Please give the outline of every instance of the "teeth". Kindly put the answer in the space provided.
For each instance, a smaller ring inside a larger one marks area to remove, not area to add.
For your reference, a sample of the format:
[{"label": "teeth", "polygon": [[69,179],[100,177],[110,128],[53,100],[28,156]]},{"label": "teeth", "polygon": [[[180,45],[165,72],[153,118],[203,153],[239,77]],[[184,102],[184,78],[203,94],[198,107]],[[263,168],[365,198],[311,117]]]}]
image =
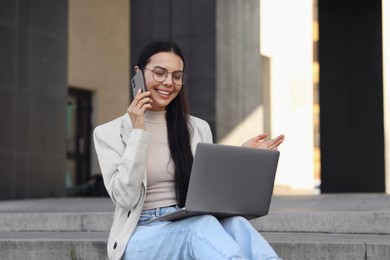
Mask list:
[{"label": "teeth", "polygon": [[166,95],[169,95],[170,93],[165,91],[157,90],[158,93]]}]

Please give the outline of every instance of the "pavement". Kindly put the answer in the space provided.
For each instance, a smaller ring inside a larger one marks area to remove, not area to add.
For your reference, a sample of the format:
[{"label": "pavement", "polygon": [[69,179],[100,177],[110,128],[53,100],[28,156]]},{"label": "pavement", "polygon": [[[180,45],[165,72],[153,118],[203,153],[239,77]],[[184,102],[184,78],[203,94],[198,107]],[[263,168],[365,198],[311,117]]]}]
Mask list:
[{"label": "pavement", "polygon": [[[390,259],[390,196],[385,194],[324,194],[320,195],[284,196],[274,196],[271,202],[269,215],[251,221],[254,227],[266,238],[283,259]],[[0,259],[107,259],[106,252],[106,243],[113,216],[114,206],[109,198],[43,198],[39,199],[0,201]]]}]

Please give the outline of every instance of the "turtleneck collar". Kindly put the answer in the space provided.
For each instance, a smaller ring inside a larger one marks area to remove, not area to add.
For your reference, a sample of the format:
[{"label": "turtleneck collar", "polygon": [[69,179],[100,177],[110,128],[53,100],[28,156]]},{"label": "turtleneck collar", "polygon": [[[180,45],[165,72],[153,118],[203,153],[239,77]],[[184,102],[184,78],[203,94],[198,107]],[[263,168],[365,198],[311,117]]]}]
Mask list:
[{"label": "turtleneck collar", "polygon": [[153,111],[147,110],[144,115],[144,120],[147,122],[158,123],[162,123],[166,122],[166,111]]}]

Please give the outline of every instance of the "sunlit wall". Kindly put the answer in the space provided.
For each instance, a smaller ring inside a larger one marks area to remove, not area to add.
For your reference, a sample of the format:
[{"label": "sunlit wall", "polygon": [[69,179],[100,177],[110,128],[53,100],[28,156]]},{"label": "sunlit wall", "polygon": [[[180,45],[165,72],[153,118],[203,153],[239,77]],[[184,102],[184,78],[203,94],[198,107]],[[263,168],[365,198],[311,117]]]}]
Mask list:
[{"label": "sunlit wall", "polygon": [[95,101],[94,110],[96,116],[95,121],[96,125],[106,122],[125,113],[129,102],[129,21],[129,1],[125,0],[114,1],[112,2],[101,0],[86,0],[82,1],[74,0],[69,0],[68,69],[68,86],[93,92]]},{"label": "sunlit wall", "polygon": [[[93,92],[93,121],[94,126],[104,123],[116,117],[124,114],[128,105],[129,99],[129,21],[129,1],[123,0],[110,2],[102,0],[85,0],[83,1],[71,0],[68,3],[69,20],[68,41],[68,86],[75,88]],[[96,153],[92,151],[91,156],[91,173],[95,173],[99,171]],[[90,148],[94,151],[93,147]]]},{"label": "sunlit wall", "polygon": [[312,74],[313,66],[313,29],[312,25],[313,17],[313,2],[309,0],[260,0],[260,38],[261,54],[270,58],[271,65],[270,69],[271,73],[270,93],[271,97],[270,108],[271,117],[270,126],[272,136],[282,133],[286,134],[286,142],[280,147],[281,154],[276,181],[276,185],[287,187],[290,192],[314,192],[314,177],[313,107],[313,78]]}]

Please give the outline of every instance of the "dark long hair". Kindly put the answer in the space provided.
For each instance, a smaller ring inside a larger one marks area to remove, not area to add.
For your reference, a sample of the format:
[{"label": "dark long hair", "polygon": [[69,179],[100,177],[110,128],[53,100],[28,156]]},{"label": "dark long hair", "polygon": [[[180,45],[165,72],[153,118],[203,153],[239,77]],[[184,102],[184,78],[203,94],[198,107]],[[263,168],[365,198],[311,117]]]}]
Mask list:
[{"label": "dark long hair", "polygon": [[[184,87],[183,85],[178,95],[167,107],[166,119],[167,123],[168,140],[171,157],[174,163],[175,169],[174,178],[175,176],[175,186],[176,198],[180,207],[184,206],[188,188],[190,174],[193,161],[193,156],[191,150],[190,140],[191,136],[191,127],[189,124],[189,108]],[[183,70],[185,69],[185,62],[183,54],[181,50],[176,43],[168,41],[169,42],[153,42],[148,44],[140,53],[138,58],[137,65],[142,71],[150,61],[150,57],[161,52],[169,52],[178,55],[182,60],[184,65]]]}]

